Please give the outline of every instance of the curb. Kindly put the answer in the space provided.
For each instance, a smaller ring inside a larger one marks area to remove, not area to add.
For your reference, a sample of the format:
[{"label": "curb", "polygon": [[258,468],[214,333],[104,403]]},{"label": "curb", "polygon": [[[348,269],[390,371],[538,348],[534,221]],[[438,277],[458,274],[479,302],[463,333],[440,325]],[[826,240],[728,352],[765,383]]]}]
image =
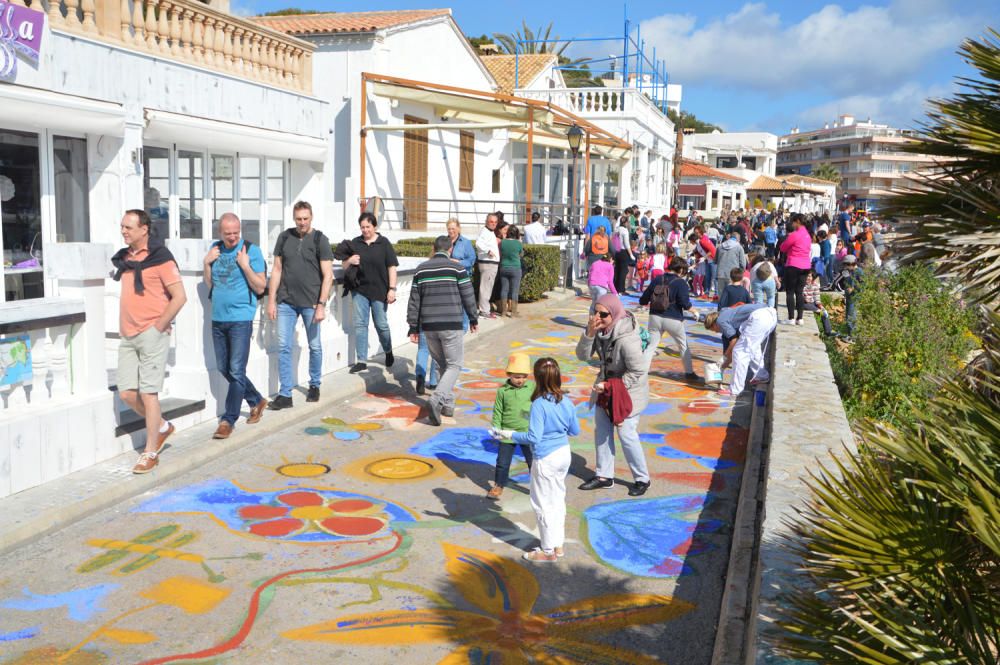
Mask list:
[{"label": "curb", "polygon": [[[138,454],[128,452],[60,478],[0,499],[0,554],[20,547],[95,513],[155,489],[195,468],[277,432],[288,426],[317,416],[337,402],[366,391],[366,382],[362,375],[352,375],[344,368],[323,376],[321,402],[310,403],[304,402],[304,392],[298,396],[293,410],[268,411],[258,424],[251,426],[240,424],[228,439],[214,441],[211,437],[217,425],[214,419],[175,433],[166,444],[164,462],[149,473],[138,476],[130,472]],[[396,372],[412,373],[408,365],[399,360],[414,360],[417,346],[407,341],[394,349],[396,356]],[[577,297],[576,291],[559,288],[548,292],[548,299],[520,306],[528,310]],[[486,319],[481,322],[479,331],[467,346],[484,344],[483,337],[503,327],[504,319]]]},{"label": "curb", "polygon": [[[756,634],[756,619],[760,581],[759,545],[763,522],[764,499],[766,492],[773,387],[770,382],[764,390],[753,390],[753,404],[744,469],[734,518],[730,552],[712,656],[711,665],[753,665],[756,655],[753,646]],[[768,343],[766,363],[773,378],[776,342]],[[763,406],[758,401],[762,394],[764,399]]]}]

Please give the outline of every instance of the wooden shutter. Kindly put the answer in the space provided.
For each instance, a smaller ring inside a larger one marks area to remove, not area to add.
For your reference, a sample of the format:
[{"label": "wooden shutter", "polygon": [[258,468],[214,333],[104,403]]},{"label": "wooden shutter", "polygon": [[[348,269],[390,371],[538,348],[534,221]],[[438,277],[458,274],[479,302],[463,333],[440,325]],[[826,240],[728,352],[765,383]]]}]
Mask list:
[{"label": "wooden shutter", "polygon": [[475,136],[473,132],[469,131],[460,131],[460,161],[459,190],[463,192],[469,192],[473,191],[474,185],[474,167],[475,145]]},{"label": "wooden shutter", "polygon": [[[426,129],[404,130],[404,208],[406,212],[407,229],[426,230],[427,218],[428,172],[428,135]],[[426,124],[426,120],[410,116],[404,116],[404,124]]]}]

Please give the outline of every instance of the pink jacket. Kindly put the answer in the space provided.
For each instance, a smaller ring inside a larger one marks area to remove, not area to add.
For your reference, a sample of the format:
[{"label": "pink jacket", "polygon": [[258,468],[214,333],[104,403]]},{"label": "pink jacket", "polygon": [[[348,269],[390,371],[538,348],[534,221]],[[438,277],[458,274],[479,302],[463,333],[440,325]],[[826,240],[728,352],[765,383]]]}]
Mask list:
[{"label": "pink jacket", "polygon": [[589,285],[601,287],[607,289],[610,293],[617,294],[614,284],[614,265],[610,262],[602,260],[598,260],[591,265],[589,272]]},{"label": "pink jacket", "polygon": [[786,266],[794,267],[803,270],[807,270],[811,269],[811,238],[804,226],[800,226],[799,229],[789,234],[785,240],[780,244],[780,251],[786,255]]}]

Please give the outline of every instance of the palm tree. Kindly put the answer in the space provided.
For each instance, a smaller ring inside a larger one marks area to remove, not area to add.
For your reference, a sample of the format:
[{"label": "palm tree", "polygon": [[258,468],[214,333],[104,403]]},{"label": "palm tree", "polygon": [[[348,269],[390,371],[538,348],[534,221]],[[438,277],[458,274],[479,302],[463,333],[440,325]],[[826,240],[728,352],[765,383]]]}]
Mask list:
[{"label": "palm tree", "polygon": [[838,184],[841,182],[842,178],[841,174],[832,164],[827,162],[828,163],[822,163],[812,170],[809,175],[815,178],[824,180]]},{"label": "palm tree", "polygon": [[956,287],[966,298],[983,303],[982,354],[962,374],[942,380],[936,397],[909,421],[892,428],[877,422],[865,423],[858,453],[813,477],[811,501],[798,513],[792,550],[801,558],[804,575],[786,597],[776,648],[783,655],[811,662],[893,664],[914,662],[996,664],[1000,650],[1000,446],[1000,267],[1000,34],[992,30],[980,41],[966,40],[959,53],[980,72],[980,77],[959,80],[960,92],[950,99],[936,100],[915,144],[906,149],[935,157],[934,170],[916,187],[895,199],[887,212],[906,220],[903,237],[894,244],[903,263],[930,264],[941,277],[954,278]]},{"label": "palm tree", "polygon": [[560,42],[559,37],[551,37],[553,23],[551,22],[546,28],[533,31],[528,27],[526,21],[522,21],[523,32],[519,31],[512,34],[498,33],[493,33],[493,37],[503,51],[508,54],[544,54],[549,53],[561,56],[568,46],[569,42]]}]

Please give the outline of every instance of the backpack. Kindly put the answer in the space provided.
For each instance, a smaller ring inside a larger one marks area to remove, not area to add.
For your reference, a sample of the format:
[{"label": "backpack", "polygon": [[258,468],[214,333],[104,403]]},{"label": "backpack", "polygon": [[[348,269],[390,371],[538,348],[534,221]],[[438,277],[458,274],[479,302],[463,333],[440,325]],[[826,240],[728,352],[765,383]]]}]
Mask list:
[{"label": "backpack", "polygon": [[611,238],[611,247],[614,253],[618,254],[617,253],[622,250],[621,238],[616,231]]},{"label": "backpack", "polygon": [[[265,262],[265,288],[261,294],[257,294],[250,286],[249,282],[247,280],[247,286],[249,293],[249,303],[254,304],[264,298],[268,291],[268,276]],[[248,239],[243,239],[243,247],[249,255],[249,253],[252,243]],[[220,251],[223,249],[223,245],[222,241],[217,241],[212,245],[219,247]],[[214,287],[214,285],[209,287],[208,295],[208,299],[211,299]]]},{"label": "backpack", "polygon": [[650,311],[667,311],[673,303],[670,297],[670,284],[673,282],[664,280],[654,287],[650,298],[649,307]]}]

